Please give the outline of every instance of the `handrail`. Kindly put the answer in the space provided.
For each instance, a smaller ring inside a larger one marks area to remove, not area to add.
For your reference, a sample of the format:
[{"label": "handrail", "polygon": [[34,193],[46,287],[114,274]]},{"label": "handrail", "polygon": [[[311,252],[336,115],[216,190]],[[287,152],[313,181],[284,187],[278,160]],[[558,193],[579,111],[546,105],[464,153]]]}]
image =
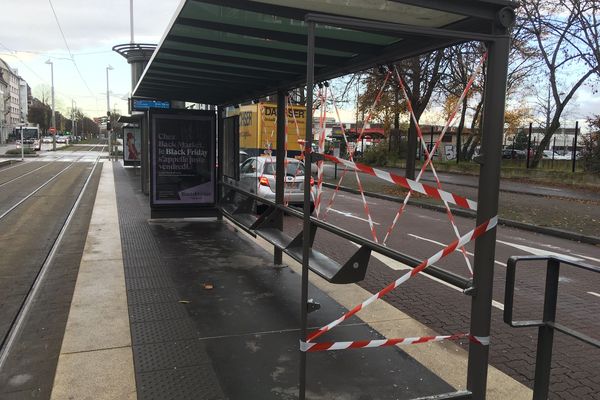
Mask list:
[{"label": "handrail", "polygon": [[[310,216],[311,224],[357,244],[368,248],[378,253],[386,256],[392,259],[403,263],[412,268],[418,266],[421,262],[421,260],[371,241],[334,225],[315,218]],[[421,271],[463,290],[466,294],[473,295],[475,290],[471,279],[467,279],[437,266],[432,265]],[[218,183],[233,190],[286,213],[300,219],[303,218],[303,212],[293,208],[267,200],[252,193],[246,191],[228,182],[222,181]]]},{"label": "handrail", "polygon": [[[516,256],[510,257],[507,263],[505,294],[504,322],[513,327],[538,327],[538,337],[533,399],[538,400],[547,399],[549,389],[554,331],[556,330],[600,349],[600,340],[591,337],[555,322],[558,290],[560,265],[564,264],[600,274],[600,268],[560,256],[550,255],[547,256]],[[541,320],[513,321],[513,315],[515,282],[516,274],[516,266],[521,261],[547,261],[543,316]]]}]

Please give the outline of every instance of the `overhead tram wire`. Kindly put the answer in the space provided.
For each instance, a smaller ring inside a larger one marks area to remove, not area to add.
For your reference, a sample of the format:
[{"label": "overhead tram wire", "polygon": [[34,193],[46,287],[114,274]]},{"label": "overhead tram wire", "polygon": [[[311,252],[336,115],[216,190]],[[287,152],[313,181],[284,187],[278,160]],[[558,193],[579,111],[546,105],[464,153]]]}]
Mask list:
[{"label": "overhead tram wire", "polygon": [[83,76],[77,64],[69,46],[62,28],[55,10],[51,0],[48,0],[53,14],[59,30],[63,39],[65,45],[69,54],[71,60],[80,78],[84,84],[90,94],[93,96],[93,92],[90,88]]},{"label": "overhead tram wire", "polygon": [[17,54],[17,51],[13,50],[5,45],[1,42],[0,41],[0,45],[4,48],[9,52],[11,56],[15,57],[23,66],[33,73],[36,77],[42,81],[47,84],[47,83],[46,79],[42,78],[37,72],[30,67],[23,61],[21,59]]},{"label": "overhead tram wire", "polygon": [[[42,77],[42,76],[23,61],[23,60],[16,54],[23,51],[18,51],[10,48],[5,45],[0,41],[0,46],[4,48],[8,51],[8,55],[15,58],[28,70],[43,83],[49,86],[50,84],[47,79]],[[58,90],[54,91],[64,97],[71,97],[71,95]],[[96,98],[99,96],[91,94],[93,95],[87,96],[78,95],[78,97],[87,97]],[[48,56],[55,59],[61,59],[61,58],[53,56]],[[68,57],[63,59],[70,60]],[[39,53],[42,54],[44,53]]]}]

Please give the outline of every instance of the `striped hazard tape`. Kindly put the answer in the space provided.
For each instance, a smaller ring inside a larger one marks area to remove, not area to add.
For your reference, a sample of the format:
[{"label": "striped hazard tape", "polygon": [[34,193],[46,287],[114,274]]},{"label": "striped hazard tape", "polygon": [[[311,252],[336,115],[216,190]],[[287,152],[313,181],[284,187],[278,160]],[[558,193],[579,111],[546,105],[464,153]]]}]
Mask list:
[{"label": "striped hazard tape", "polygon": [[456,240],[429,258],[426,259],[413,269],[391,283],[383,289],[332,322],[315,331],[308,336],[307,341],[312,341],[323,334],[357,313],[396,288],[426,268],[452,253],[458,248],[462,247],[496,226],[499,218],[496,216],[478,226],[460,238]]},{"label": "striped hazard tape", "polygon": [[313,343],[300,341],[300,351],[306,352],[332,351],[337,350],[373,348],[400,345],[407,345],[429,343],[450,340],[454,340],[467,339],[471,342],[486,346],[490,343],[490,337],[480,337],[464,333],[459,334],[434,336],[412,337],[393,339],[371,340],[354,341],[332,342],[327,342]]},{"label": "striped hazard tape", "polygon": [[471,210],[477,210],[477,202],[468,199],[428,185],[393,174],[389,172],[373,168],[367,165],[362,164],[325,154],[318,155],[332,162],[341,164],[347,167],[370,175],[375,176],[400,186],[436,199],[444,200],[449,203]]}]

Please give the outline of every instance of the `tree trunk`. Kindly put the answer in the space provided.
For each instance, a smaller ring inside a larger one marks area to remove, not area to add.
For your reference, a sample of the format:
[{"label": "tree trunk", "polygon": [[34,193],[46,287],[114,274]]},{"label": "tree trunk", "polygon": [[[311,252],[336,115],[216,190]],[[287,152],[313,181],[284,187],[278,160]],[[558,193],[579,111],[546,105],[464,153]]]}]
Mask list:
[{"label": "tree trunk", "polygon": [[461,137],[464,127],[465,120],[466,116],[466,112],[468,104],[468,100],[466,95],[463,100],[462,105],[461,115],[460,119],[457,133],[456,150],[457,161],[459,161],[465,157],[461,157]]},{"label": "tree trunk", "polygon": [[554,133],[557,131],[560,126],[559,120],[556,116],[562,114],[557,112],[554,118],[545,133],[544,136],[540,142],[538,147],[533,158],[530,164],[530,168],[537,168],[543,156],[543,152],[549,145]]}]

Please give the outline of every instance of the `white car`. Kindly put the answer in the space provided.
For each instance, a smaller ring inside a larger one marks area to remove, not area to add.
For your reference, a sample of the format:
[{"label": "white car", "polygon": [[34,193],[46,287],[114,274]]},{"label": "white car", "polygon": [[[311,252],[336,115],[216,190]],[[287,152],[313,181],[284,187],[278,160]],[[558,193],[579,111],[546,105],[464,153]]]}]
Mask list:
[{"label": "white car", "polygon": [[42,138],[42,142],[45,143],[52,143],[53,141],[53,137],[51,136],[45,136]]},{"label": "white car", "polygon": [[543,159],[565,160],[569,160],[572,158],[569,156],[565,155],[561,155],[556,152],[554,152],[551,150],[544,150],[543,153]]},{"label": "white car", "polygon": [[[276,157],[264,156],[259,157],[251,157],[241,164],[240,169],[240,182],[241,188],[255,194],[269,201],[275,202],[276,170]],[[286,170],[284,194],[284,201],[291,206],[299,207],[303,207],[304,201],[304,166],[303,162],[292,158],[286,158]],[[311,198],[310,211],[313,212],[314,208],[314,194],[311,189]],[[265,211],[266,206],[259,205],[257,212]],[[314,184],[314,180],[311,177],[311,188]]]}]

